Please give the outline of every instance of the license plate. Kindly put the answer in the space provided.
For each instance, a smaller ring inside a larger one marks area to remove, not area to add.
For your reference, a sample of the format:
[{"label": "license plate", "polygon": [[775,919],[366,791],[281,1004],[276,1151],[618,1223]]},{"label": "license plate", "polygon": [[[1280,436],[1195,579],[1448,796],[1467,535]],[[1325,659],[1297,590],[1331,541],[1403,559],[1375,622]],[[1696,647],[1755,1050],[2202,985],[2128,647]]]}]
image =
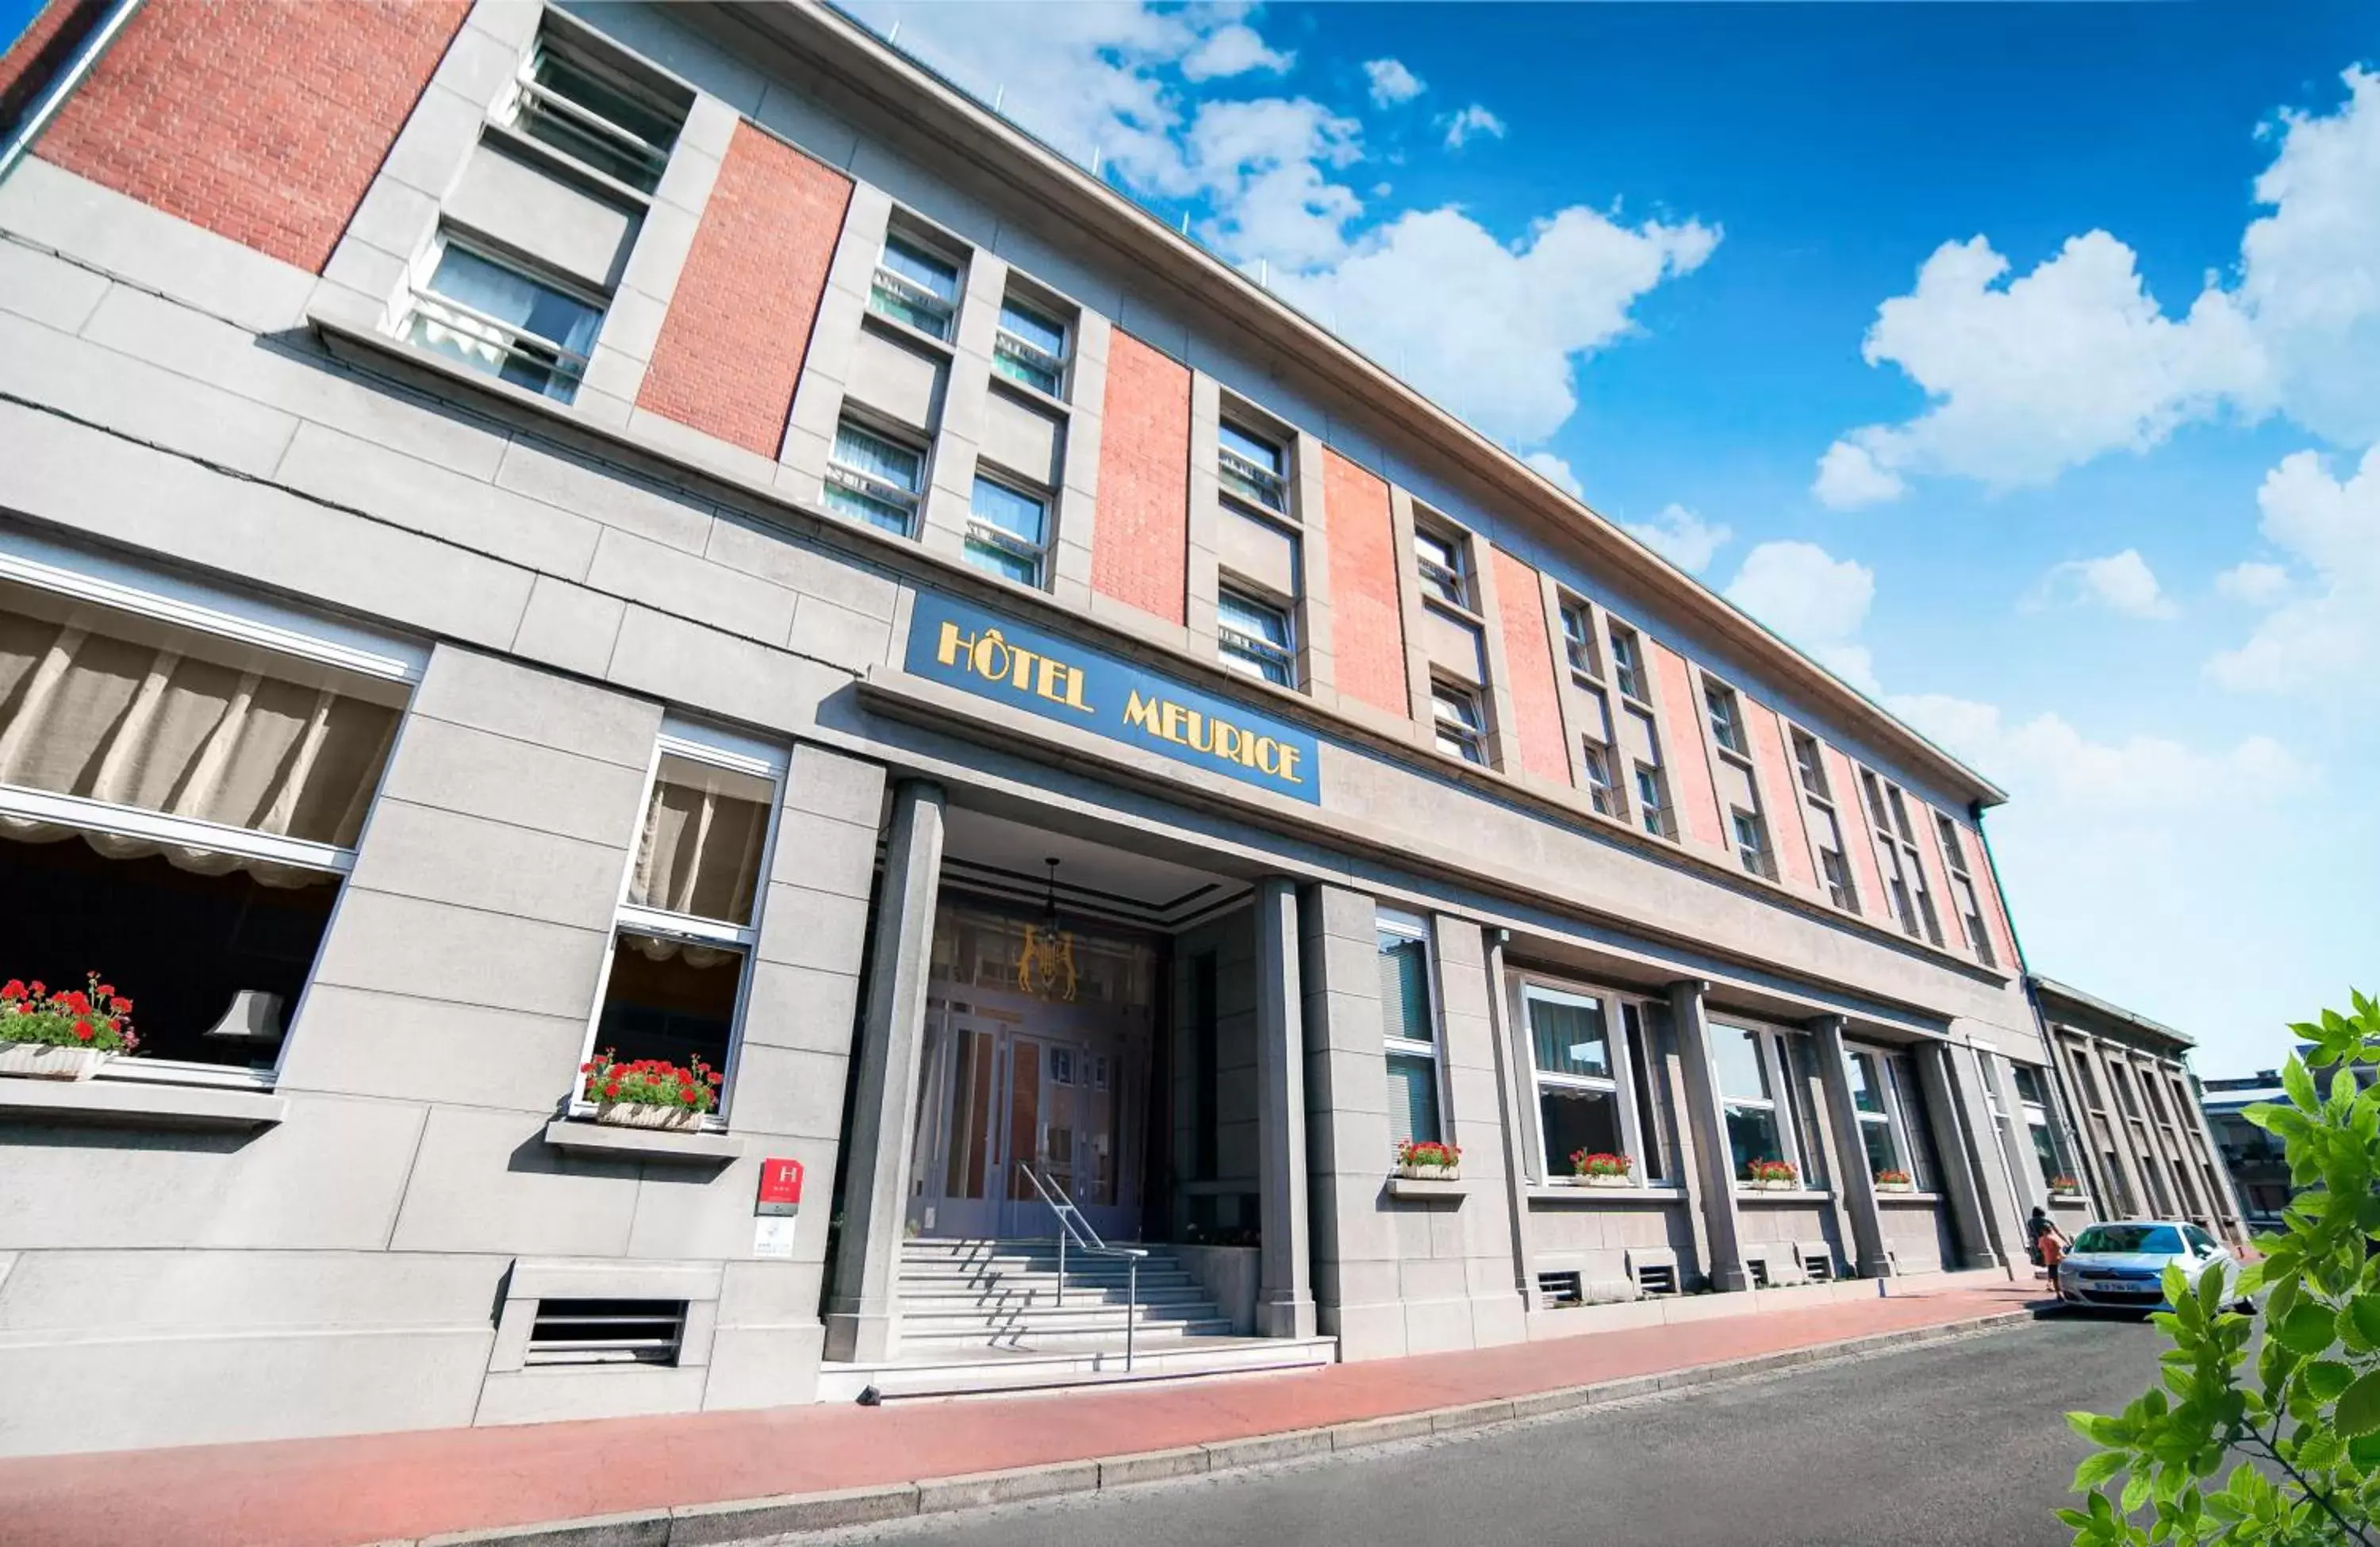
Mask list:
[{"label": "license plate", "polygon": [[2155,1286],[2149,1284],[2118,1279],[2085,1279],[2085,1288],[2106,1292],[2146,1292]]}]

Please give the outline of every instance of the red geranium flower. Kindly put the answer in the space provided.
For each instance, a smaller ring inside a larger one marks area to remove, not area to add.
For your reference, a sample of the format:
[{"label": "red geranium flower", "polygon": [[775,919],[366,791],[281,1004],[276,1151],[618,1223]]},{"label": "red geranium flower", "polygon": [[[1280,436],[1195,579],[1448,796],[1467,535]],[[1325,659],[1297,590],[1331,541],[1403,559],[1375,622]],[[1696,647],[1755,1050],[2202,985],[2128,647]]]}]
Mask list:
[{"label": "red geranium flower", "polygon": [[73,1029],[78,1039],[84,1041],[91,1041],[95,1036],[95,1030],[91,1021],[87,1019],[79,1019],[75,1024]]}]

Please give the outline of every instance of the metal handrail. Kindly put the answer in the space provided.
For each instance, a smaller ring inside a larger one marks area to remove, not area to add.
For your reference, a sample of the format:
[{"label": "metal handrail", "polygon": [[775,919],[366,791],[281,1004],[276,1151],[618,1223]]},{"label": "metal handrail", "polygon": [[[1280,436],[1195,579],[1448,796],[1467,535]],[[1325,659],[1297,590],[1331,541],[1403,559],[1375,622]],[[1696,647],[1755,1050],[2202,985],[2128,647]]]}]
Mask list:
[{"label": "metal handrail", "polygon": [[1111,1246],[1106,1244],[1056,1179],[1045,1179],[1028,1164],[1019,1163],[1018,1166],[1046,1205],[1051,1208],[1059,1224],[1057,1285],[1054,1304],[1062,1308],[1068,1243],[1071,1238],[1077,1249],[1087,1255],[1125,1260],[1127,1266],[1125,1372],[1133,1371],[1135,1359],[1135,1335],[1137,1318],[1137,1271],[1140,1261],[1151,1255],[1146,1249]]}]

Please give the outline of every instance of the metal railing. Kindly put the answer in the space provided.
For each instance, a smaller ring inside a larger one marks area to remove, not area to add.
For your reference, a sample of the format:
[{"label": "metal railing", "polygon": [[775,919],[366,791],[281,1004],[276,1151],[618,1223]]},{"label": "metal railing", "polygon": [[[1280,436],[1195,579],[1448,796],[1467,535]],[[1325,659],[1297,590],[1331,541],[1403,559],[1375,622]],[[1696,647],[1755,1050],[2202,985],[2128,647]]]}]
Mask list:
[{"label": "metal railing", "polygon": [[1131,1373],[1135,1359],[1135,1334],[1137,1319],[1137,1271],[1140,1261],[1150,1254],[1146,1249],[1109,1246],[1098,1234],[1055,1178],[1044,1179],[1030,1165],[1020,1163],[1019,1168],[1045,1204],[1051,1208],[1059,1224],[1057,1285],[1054,1303],[1062,1308],[1069,1241],[1081,1254],[1125,1261],[1127,1268],[1127,1291],[1124,1370]]}]

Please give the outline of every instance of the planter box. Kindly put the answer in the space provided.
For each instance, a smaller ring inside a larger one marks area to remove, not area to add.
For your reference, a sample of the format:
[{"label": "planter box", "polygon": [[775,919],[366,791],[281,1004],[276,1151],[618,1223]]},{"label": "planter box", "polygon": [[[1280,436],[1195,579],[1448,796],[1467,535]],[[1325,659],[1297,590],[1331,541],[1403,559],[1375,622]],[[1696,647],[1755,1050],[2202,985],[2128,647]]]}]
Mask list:
[{"label": "planter box", "polygon": [[88,1080],[113,1054],[106,1051],[82,1047],[66,1047],[30,1042],[0,1042],[0,1076],[62,1080]]},{"label": "planter box", "polygon": [[2064,1204],[2082,1204],[2087,1201],[2086,1195],[2079,1191],[2054,1191],[2048,1194],[2049,1200],[2054,1203]]},{"label": "planter box", "polygon": [[1913,1182],[1888,1182],[1878,1181],[1875,1185],[1878,1192],[1909,1193],[1915,1191]]},{"label": "planter box", "polygon": [[1400,1165],[1394,1172],[1395,1176],[1403,1179],[1427,1181],[1459,1181],[1460,1167],[1407,1166]]},{"label": "planter box", "polygon": [[675,1131],[692,1131],[699,1127],[703,1115],[689,1108],[624,1102],[601,1103],[596,1109],[596,1122],[610,1126]]},{"label": "planter box", "polygon": [[1797,1179],[1764,1179],[1750,1181],[1742,1185],[1753,1190],[1763,1191],[1796,1191],[1800,1185]]},{"label": "planter box", "polygon": [[1578,1185],[1593,1188],[1627,1188],[1633,1185],[1633,1178],[1627,1175],[1582,1175],[1574,1178]]}]

